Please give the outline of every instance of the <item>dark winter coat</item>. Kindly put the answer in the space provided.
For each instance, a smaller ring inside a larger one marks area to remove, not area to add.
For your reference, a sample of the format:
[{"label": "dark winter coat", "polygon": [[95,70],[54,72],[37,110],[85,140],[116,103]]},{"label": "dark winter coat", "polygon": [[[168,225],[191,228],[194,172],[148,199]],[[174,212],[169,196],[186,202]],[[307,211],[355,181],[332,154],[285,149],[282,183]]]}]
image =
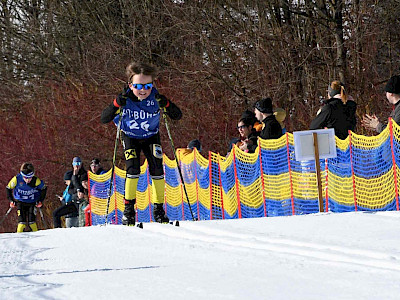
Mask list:
[{"label": "dark winter coat", "polygon": [[247,139],[252,142],[252,145],[250,145],[246,148],[248,148],[248,153],[254,153],[256,148],[257,148],[258,144],[258,137],[260,136],[260,132],[259,132],[254,129],[253,129],[251,133],[249,135]]},{"label": "dark winter coat", "polygon": [[280,138],[283,134],[282,133],[282,128],[280,124],[276,119],[274,115],[271,115],[267,117],[262,121],[263,125],[263,128],[260,134],[260,138],[265,139],[276,139]]},{"label": "dark winter coat", "polygon": [[[400,125],[400,101],[399,101],[394,105],[394,109],[391,113],[389,117],[393,119],[394,122],[396,122],[396,124]],[[386,128],[387,124],[384,124],[380,123],[377,128],[376,131],[380,133],[381,132]]]},{"label": "dark winter coat", "polygon": [[77,204],[80,202],[77,195],[78,191],[80,191],[86,194],[87,194],[87,190],[83,187],[82,182],[83,181],[87,181],[88,177],[87,172],[83,166],[82,166],[79,171],[77,175],[73,174],[71,178],[71,182],[68,189],[68,193],[72,195],[71,201]]},{"label": "dark winter coat", "polygon": [[336,136],[341,139],[345,139],[348,135],[348,130],[354,131],[356,126],[356,116],[355,116],[357,105],[354,101],[348,100],[345,105],[340,98],[329,98],[326,102],[317,115],[311,123],[310,128],[311,130],[327,128],[334,128]]}]

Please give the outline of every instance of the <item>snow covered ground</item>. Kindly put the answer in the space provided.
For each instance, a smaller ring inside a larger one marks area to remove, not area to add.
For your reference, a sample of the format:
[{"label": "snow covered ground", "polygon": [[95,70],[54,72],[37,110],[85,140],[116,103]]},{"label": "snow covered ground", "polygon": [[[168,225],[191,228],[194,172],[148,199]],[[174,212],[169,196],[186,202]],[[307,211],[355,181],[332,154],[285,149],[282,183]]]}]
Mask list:
[{"label": "snow covered ground", "polygon": [[20,234],[8,233],[0,235],[0,299],[214,299],[398,299],[400,292],[400,212],[357,213],[320,214],[300,216],[217,221],[181,222],[181,227],[145,223],[143,230],[135,227],[113,226],[59,229]]}]

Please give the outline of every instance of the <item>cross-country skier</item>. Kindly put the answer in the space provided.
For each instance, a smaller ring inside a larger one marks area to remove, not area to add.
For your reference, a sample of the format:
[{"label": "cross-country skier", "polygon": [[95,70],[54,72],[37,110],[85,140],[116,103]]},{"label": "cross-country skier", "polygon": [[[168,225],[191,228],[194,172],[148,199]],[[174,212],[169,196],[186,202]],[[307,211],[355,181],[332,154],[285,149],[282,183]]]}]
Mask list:
[{"label": "cross-country skier", "polygon": [[35,206],[40,208],[46,196],[47,188],[44,182],[34,175],[34,166],[30,163],[23,163],[20,169],[20,173],[12,178],[9,182],[6,188],[8,198],[10,202],[10,207],[17,207],[18,221],[17,233],[23,232],[28,223],[32,231],[37,231],[36,216],[34,210]]},{"label": "cross-country skier", "polygon": [[132,63],[127,66],[126,72],[129,88],[124,89],[102,113],[101,118],[102,123],[107,123],[113,120],[117,125],[120,117],[119,113],[122,112],[121,133],[126,163],[125,200],[125,207],[122,222],[125,225],[135,225],[135,211],[134,207],[136,200],[136,194],[140,171],[140,154],[142,150],[147,159],[152,180],[154,198],[154,207],[153,214],[155,222],[165,223],[170,222],[163,209],[164,197],[164,189],[163,154],[162,150],[159,130],[160,122],[160,110],[164,109],[167,114],[171,119],[178,120],[182,117],[181,111],[177,106],[164,96],[159,94],[153,83],[156,76],[156,68],[150,64],[140,63]]}]

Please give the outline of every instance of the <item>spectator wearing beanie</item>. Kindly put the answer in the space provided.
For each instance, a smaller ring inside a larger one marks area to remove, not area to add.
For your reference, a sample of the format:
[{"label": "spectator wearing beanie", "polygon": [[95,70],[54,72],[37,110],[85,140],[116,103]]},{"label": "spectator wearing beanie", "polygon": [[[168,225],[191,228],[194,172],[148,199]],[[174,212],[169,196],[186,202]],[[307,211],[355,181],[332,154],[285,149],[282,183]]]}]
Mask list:
[{"label": "spectator wearing beanie", "polygon": [[176,149],[176,154],[178,159],[180,160],[184,158],[186,156],[192,153],[195,148],[200,154],[202,150],[201,142],[197,139],[193,139],[195,140],[192,140],[188,143],[187,148],[180,148]]},{"label": "spectator wearing beanie", "polygon": [[274,116],[273,111],[272,102],[271,98],[265,98],[260,100],[255,103],[255,110],[254,108],[255,115],[258,120],[263,123],[263,127],[260,134],[260,138],[265,139],[276,139],[282,137],[282,130],[281,126]]},{"label": "spectator wearing beanie", "polygon": [[97,175],[100,175],[106,173],[106,171],[102,168],[100,160],[97,158],[93,158],[91,162],[90,167],[91,172]]},{"label": "spectator wearing beanie", "polygon": [[86,188],[88,179],[87,172],[83,166],[82,161],[80,157],[74,157],[72,164],[73,167],[70,184],[68,188],[68,192],[71,196],[71,201],[54,210],[53,215],[54,228],[61,228],[61,217],[71,214],[79,214],[79,207],[81,203],[85,201],[88,193]]},{"label": "spectator wearing beanie", "polygon": [[191,140],[188,144],[187,149],[193,150],[195,147],[200,154],[202,150],[201,143],[198,139],[193,139],[195,140]]},{"label": "spectator wearing beanie", "polygon": [[[385,87],[386,97],[389,103],[392,104],[394,108],[390,115],[394,122],[400,124],[400,78],[399,74],[391,77],[387,83]],[[382,124],[376,116],[377,115],[370,115],[366,114],[363,118],[362,122],[362,126],[368,129],[372,129],[379,133],[383,131],[388,124]]]},{"label": "spectator wearing beanie", "polygon": [[328,87],[328,99],[324,103],[325,105],[317,112],[317,116],[313,119],[310,125],[310,130],[328,128],[334,128],[337,137],[343,140],[347,138],[349,129],[350,130],[354,131],[356,126],[356,112],[357,104],[353,100],[353,98],[346,93],[344,85],[339,81],[333,81]]}]

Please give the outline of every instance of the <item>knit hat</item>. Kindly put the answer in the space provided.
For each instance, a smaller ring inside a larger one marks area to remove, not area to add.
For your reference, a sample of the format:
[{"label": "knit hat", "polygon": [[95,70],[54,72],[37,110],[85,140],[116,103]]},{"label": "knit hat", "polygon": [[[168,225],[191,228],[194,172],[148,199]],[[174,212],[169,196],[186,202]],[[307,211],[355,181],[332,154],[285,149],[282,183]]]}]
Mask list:
[{"label": "knit hat", "polygon": [[94,158],[93,160],[92,158],[91,165],[99,165],[100,164],[100,160],[98,158]]},{"label": "knit hat", "polygon": [[192,149],[192,151],[195,147],[198,151],[199,152],[201,152],[202,148],[201,150],[201,144],[199,140],[195,139],[190,141],[187,147],[188,149]]},{"label": "knit hat", "polygon": [[387,83],[385,87],[385,91],[390,93],[399,94],[400,94],[400,76],[398,75],[394,76],[392,76]]},{"label": "knit hat", "polygon": [[74,157],[73,160],[72,164],[73,162],[73,164],[76,163],[82,163],[82,161],[80,157]]},{"label": "knit hat", "polygon": [[34,176],[34,168],[32,164],[30,163],[24,163],[21,165],[20,172],[20,173],[23,177],[30,178]]},{"label": "knit hat", "polygon": [[270,98],[265,98],[260,100],[255,103],[255,108],[259,110],[262,113],[266,113],[271,114],[273,113],[272,104],[272,99]]},{"label": "knit hat", "polygon": [[71,171],[67,171],[64,175],[64,180],[71,180],[73,172]]}]

